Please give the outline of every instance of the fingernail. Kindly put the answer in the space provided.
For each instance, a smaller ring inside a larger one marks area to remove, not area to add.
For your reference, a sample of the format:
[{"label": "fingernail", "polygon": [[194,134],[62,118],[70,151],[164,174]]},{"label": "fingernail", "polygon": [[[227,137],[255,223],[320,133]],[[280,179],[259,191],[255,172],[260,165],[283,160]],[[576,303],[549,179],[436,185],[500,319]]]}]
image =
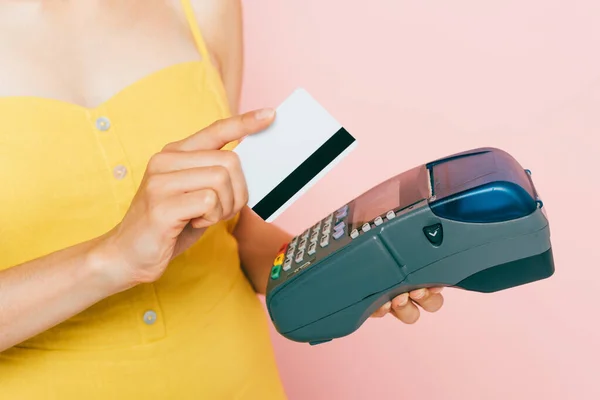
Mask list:
[{"label": "fingernail", "polygon": [[266,108],[260,110],[255,113],[255,118],[258,120],[270,119],[274,114],[276,112],[272,109],[270,108]]},{"label": "fingernail", "polygon": [[405,294],[400,295],[397,304],[400,307],[406,305],[408,301],[408,293],[403,293]]},{"label": "fingernail", "polygon": [[443,287],[434,287],[436,288],[431,288],[429,289],[432,293],[437,294],[441,293],[443,291]]},{"label": "fingernail", "polygon": [[426,289],[420,289],[416,291],[415,291],[413,295],[410,297],[413,297],[415,299],[420,299],[424,297],[426,293]]}]

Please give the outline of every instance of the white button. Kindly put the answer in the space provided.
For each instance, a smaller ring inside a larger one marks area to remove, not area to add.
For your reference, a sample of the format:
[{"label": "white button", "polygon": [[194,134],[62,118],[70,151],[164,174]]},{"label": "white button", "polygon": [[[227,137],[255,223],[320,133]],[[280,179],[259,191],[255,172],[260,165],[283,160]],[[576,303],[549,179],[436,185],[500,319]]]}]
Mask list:
[{"label": "white button", "polygon": [[286,256],[287,258],[291,258],[292,257],[295,250],[295,245],[290,245],[287,252]]},{"label": "white button", "polygon": [[121,180],[122,179],[126,176],[127,172],[127,168],[126,167],[122,165],[117,165],[113,170],[113,176],[117,179]]},{"label": "white button", "polygon": [[292,260],[291,258],[287,258],[284,263],[283,267],[283,271],[288,271],[291,267]]},{"label": "white button", "polygon": [[154,324],[157,318],[157,316],[156,312],[152,310],[149,310],[145,312],[143,318],[145,323],[149,325],[150,325]]},{"label": "white button", "polygon": [[98,130],[102,131],[106,131],[111,128],[109,127],[111,126],[110,121],[108,118],[104,117],[99,117],[96,121],[96,126]]},{"label": "white button", "polygon": [[310,241],[311,243],[316,242],[318,241],[319,233],[318,231],[314,231],[311,236]]},{"label": "white button", "polygon": [[394,218],[395,216],[395,214],[393,210],[390,210],[386,215],[387,219],[390,220]]},{"label": "white button", "polygon": [[362,227],[363,232],[366,232],[370,230],[371,228],[370,224],[369,223],[365,223]]},{"label": "white button", "polygon": [[307,241],[306,239],[302,239],[299,244],[298,249],[299,251],[303,251],[306,247]]},{"label": "white button", "polygon": [[374,222],[376,226],[378,226],[382,224],[383,222],[382,218],[379,216],[375,218]]},{"label": "white button", "polygon": [[357,229],[353,229],[350,235],[352,239],[354,239],[359,236],[359,233]]}]

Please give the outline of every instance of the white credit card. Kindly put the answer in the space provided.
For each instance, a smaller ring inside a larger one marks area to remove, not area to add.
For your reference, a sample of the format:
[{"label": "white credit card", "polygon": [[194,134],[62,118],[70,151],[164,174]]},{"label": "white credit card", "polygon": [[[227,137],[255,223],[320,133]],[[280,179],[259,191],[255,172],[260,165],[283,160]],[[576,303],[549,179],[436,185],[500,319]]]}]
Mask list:
[{"label": "white credit card", "polygon": [[247,184],[249,195],[248,206],[265,221],[272,222],[312,186],[336,165],[356,147],[357,140],[315,100],[303,89],[297,89],[277,108],[274,122],[264,131],[247,136],[240,144],[233,149],[239,157]]}]

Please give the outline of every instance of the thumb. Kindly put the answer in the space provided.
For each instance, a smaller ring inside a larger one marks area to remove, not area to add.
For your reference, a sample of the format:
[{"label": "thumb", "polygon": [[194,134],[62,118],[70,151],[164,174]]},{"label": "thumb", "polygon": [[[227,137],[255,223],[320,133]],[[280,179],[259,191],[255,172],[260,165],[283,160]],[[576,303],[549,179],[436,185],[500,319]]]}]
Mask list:
[{"label": "thumb", "polygon": [[275,110],[268,108],[256,110],[232,117],[219,120],[200,131],[180,141],[170,145],[171,149],[177,151],[219,150],[227,144],[234,141],[239,140],[245,136],[265,130],[273,122],[275,115]]}]

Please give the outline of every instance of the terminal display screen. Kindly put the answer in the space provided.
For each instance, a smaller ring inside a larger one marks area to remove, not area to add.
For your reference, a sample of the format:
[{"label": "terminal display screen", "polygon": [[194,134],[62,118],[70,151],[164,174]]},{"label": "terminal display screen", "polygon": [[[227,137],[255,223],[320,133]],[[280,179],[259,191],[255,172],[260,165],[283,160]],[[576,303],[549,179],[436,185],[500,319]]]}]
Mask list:
[{"label": "terminal display screen", "polygon": [[427,170],[421,166],[407,171],[385,181],[366,192],[354,200],[353,209],[350,221],[352,229],[361,227],[364,223],[369,222],[379,216],[383,216],[390,210],[398,211],[425,199],[429,198],[429,192],[428,177]]}]

